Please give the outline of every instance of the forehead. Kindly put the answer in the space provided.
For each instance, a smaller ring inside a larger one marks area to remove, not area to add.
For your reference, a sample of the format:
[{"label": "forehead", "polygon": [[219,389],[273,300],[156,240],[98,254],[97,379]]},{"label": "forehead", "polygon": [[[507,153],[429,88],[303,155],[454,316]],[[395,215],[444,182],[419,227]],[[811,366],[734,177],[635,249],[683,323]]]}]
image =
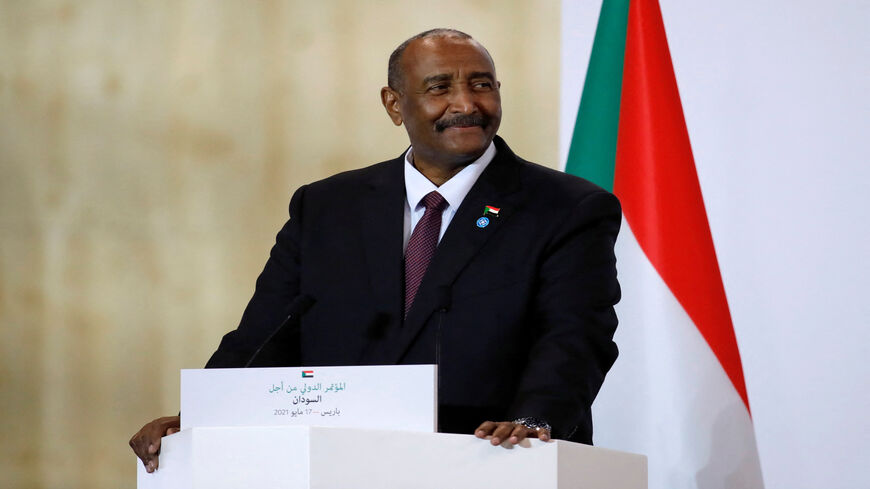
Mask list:
[{"label": "forehead", "polygon": [[409,83],[419,83],[425,78],[435,75],[448,74],[454,76],[461,76],[470,72],[489,72],[495,78],[495,70],[494,65],[490,57],[482,46],[474,40],[455,37],[436,36],[416,40],[409,44],[402,57],[401,64],[404,73]]}]

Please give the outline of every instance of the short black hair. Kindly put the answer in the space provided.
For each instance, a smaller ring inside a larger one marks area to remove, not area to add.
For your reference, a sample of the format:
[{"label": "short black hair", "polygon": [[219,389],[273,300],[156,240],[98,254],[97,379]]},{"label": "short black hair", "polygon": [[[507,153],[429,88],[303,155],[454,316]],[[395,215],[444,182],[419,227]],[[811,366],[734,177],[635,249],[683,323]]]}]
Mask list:
[{"label": "short black hair", "polygon": [[[403,81],[403,74],[399,65],[402,55],[410,43],[416,40],[429,37],[454,37],[473,40],[472,36],[464,32],[450,28],[435,28],[420,33],[406,40],[397,47],[390,55],[388,65],[388,86],[394,90],[399,91]],[[484,49],[489,57],[488,51]]]}]

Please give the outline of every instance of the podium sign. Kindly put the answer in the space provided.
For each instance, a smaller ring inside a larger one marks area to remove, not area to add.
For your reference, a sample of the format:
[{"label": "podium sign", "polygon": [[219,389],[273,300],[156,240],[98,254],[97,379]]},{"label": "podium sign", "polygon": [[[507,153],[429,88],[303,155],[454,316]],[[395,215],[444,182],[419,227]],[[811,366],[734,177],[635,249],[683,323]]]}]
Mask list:
[{"label": "podium sign", "polygon": [[181,371],[181,428],[205,427],[297,425],[434,432],[437,427],[436,365],[407,365],[398,366],[308,367],[212,369],[186,369]]}]

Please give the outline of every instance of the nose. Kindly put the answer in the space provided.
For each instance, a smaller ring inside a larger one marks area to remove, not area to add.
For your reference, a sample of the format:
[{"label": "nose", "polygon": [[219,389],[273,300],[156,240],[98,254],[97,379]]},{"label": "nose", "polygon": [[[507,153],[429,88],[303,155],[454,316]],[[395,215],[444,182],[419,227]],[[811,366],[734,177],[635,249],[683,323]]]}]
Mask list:
[{"label": "nose", "polygon": [[452,113],[471,114],[478,111],[476,98],[474,92],[469,87],[460,85],[450,92],[450,110]]}]

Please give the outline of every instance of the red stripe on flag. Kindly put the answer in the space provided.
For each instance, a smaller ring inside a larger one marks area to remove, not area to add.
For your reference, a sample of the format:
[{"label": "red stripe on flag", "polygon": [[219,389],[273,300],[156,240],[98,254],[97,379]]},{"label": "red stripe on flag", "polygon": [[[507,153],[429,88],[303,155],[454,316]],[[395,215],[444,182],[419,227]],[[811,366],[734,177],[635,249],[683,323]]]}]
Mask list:
[{"label": "red stripe on flag", "polygon": [[708,343],[749,410],[748,402],[739,352],[701,193],[661,15],[657,0],[632,0],[629,11],[614,185],[614,191],[621,201],[626,219],[644,252]]}]

